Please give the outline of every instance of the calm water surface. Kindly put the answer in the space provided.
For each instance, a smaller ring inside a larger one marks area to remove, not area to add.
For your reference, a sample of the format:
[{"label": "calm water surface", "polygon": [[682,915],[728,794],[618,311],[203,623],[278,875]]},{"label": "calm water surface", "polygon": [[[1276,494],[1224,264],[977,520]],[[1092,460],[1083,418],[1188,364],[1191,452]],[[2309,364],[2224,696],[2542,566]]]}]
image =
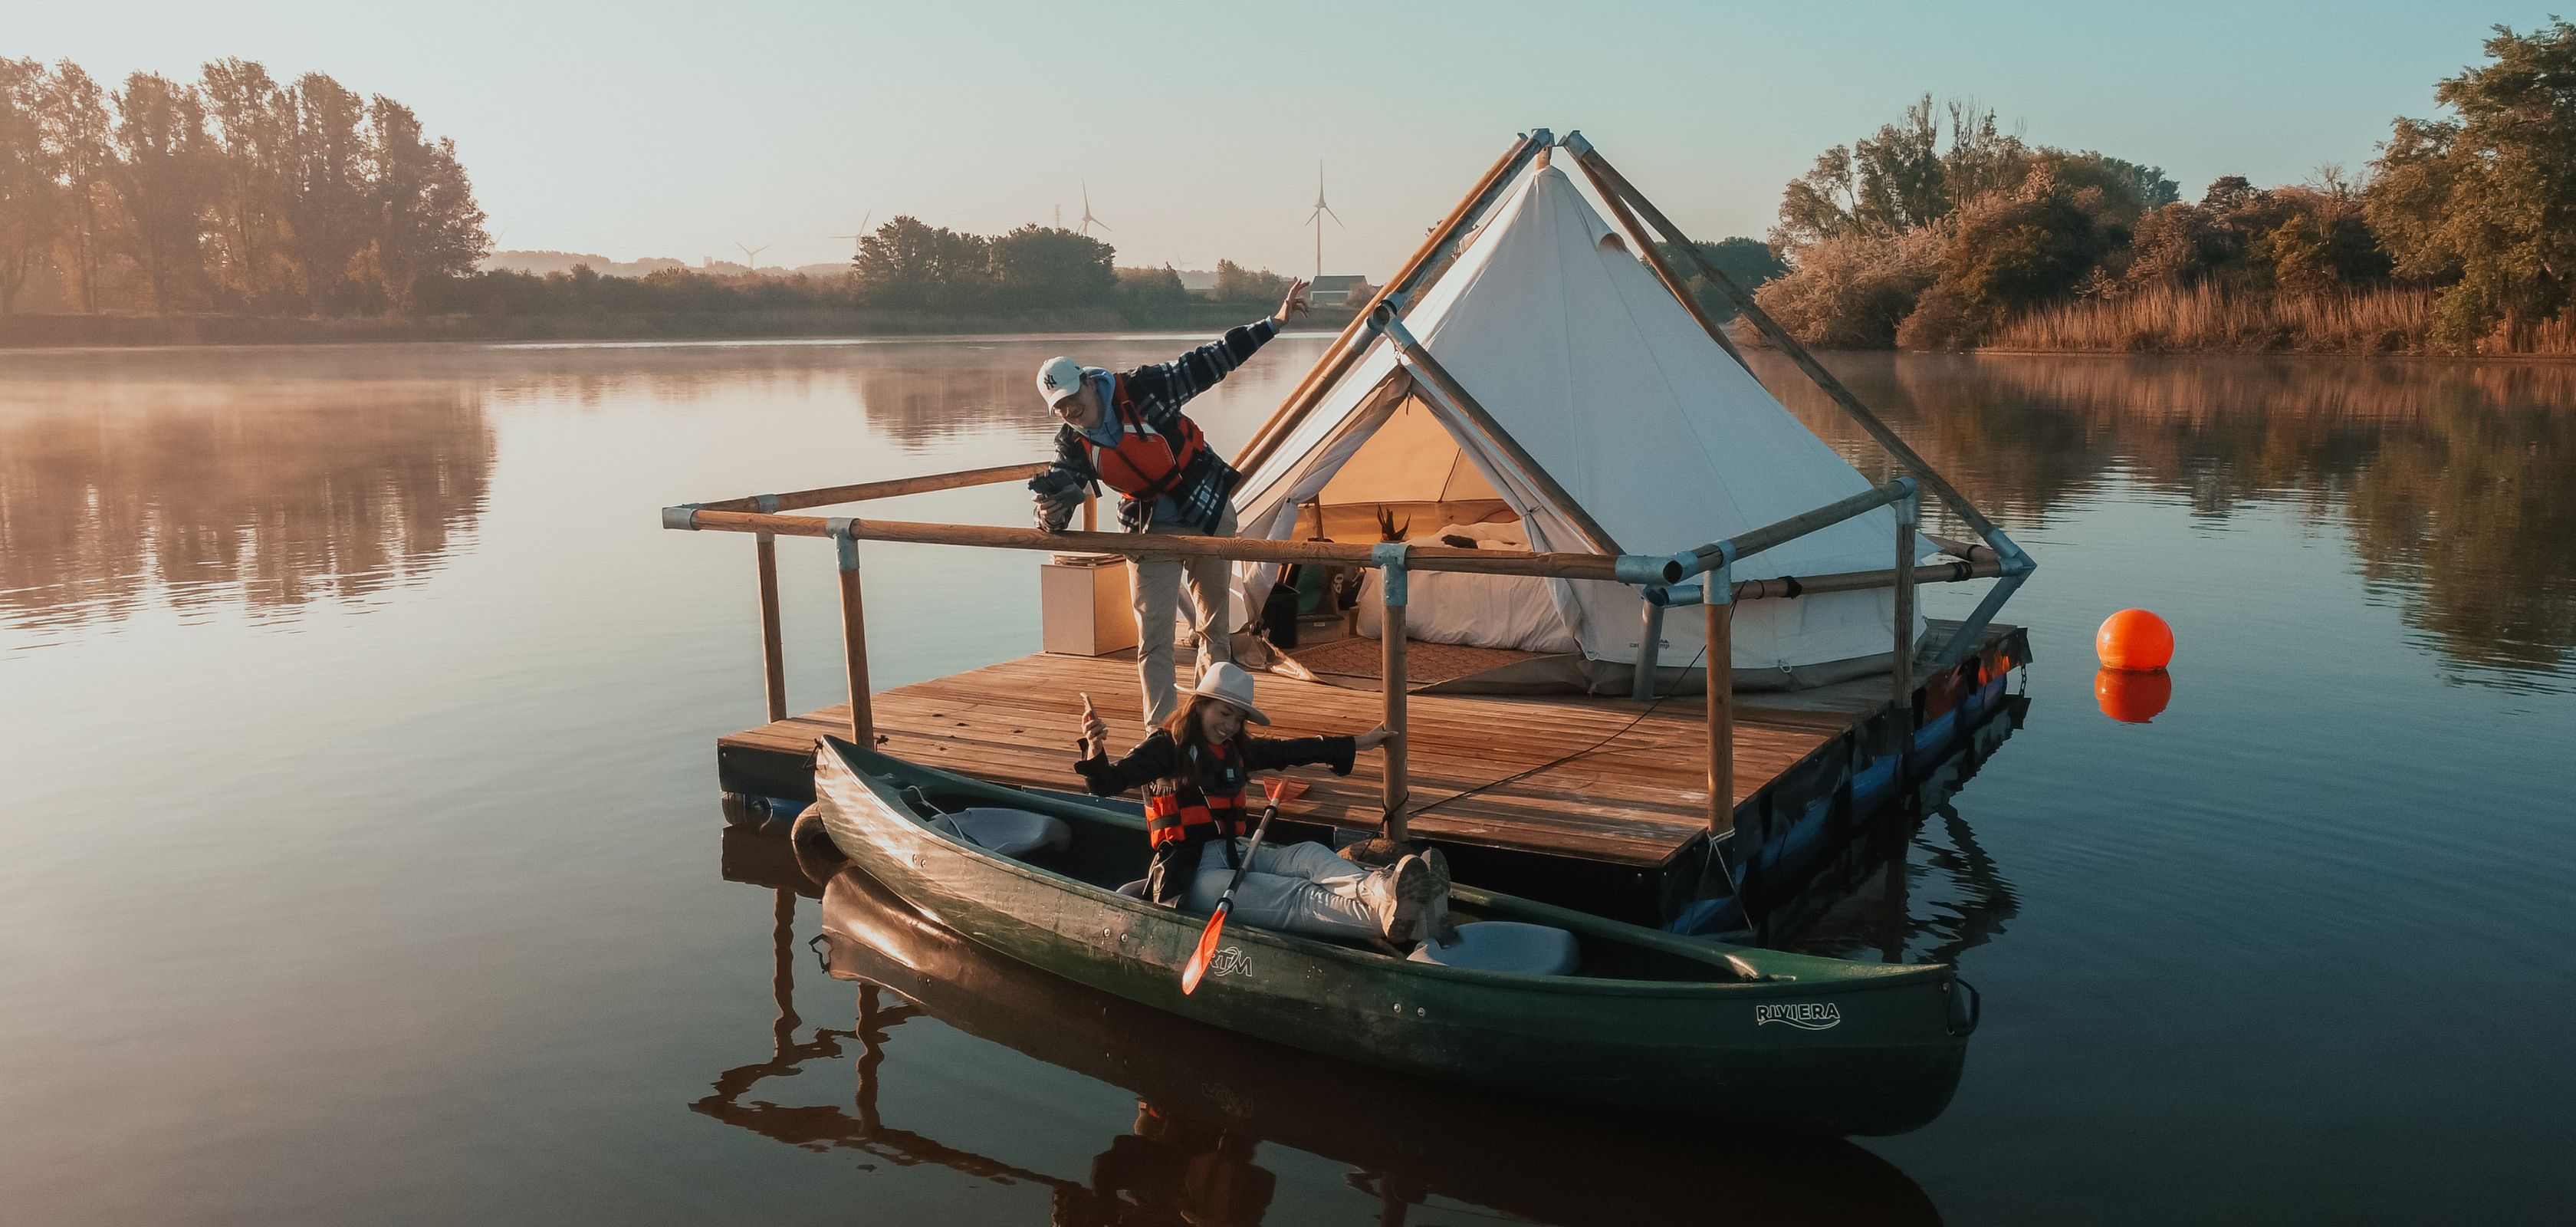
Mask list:
[{"label": "calm water surface", "polygon": [[[1916,1134],[1849,1144],[1743,1128],[1664,1130],[1588,1111],[1471,1097],[1184,1032],[929,942],[919,1003],[826,977],[801,947],[819,922],[763,842],[724,831],[710,740],[760,716],[749,543],[657,529],[661,504],[1039,457],[1046,437],[1025,373],[1059,350],[1105,364],[1169,356],[1171,338],[938,343],[51,353],[0,356],[0,1220],[23,1222],[1102,1222],[1095,1185],[1151,1189],[1174,1154],[1211,1154],[1232,1193],[1151,1194],[1205,1222],[2088,1221],[2563,1222],[2576,1072],[2566,1039],[2576,986],[2576,502],[2576,367],[2239,360],[1844,358],[1837,364],[2043,562],[2006,616],[2033,628],[2028,725],[1912,837],[1902,877],[1828,916],[1798,944],[1870,958],[1957,958],[1989,1004],[1954,1106]],[[872,544],[868,601],[881,686],[1033,651],[1038,608],[1026,558]],[[2115,723],[2096,709],[2090,630],[2126,604],[2166,613],[2181,637],[2171,706],[2149,725]],[[783,542],[791,704],[833,701],[840,671],[828,549]],[[1323,344],[1286,338],[1200,406],[1219,443],[1237,445]],[[1025,495],[1005,488],[914,497],[901,515],[1021,523]],[[1819,430],[1874,472],[1870,449],[1784,368],[1765,374]],[[1957,616],[1977,593],[1937,589],[1929,611]],[[1210,1113],[1256,1123],[1216,1138]]]}]

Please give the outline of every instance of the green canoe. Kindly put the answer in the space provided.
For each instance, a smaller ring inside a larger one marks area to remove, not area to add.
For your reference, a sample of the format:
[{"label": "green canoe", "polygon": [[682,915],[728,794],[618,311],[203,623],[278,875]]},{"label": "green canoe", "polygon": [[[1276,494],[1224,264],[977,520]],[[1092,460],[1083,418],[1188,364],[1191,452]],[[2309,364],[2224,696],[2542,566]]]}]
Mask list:
[{"label": "green canoe", "polygon": [[[1153,905],[1117,889],[1143,874],[1148,854],[1136,806],[1006,788],[908,763],[826,737],[815,780],[820,821],[849,861],[927,918],[997,953],[1121,998],[1215,1026],[1309,1051],[1456,1083],[1705,1115],[1784,1120],[1842,1134],[1894,1134],[1934,1119],[1954,1093],[1977,1012],[1974,994],[1947,965],[1886,966],[1713,944],[1459,885],[1452,895],[1460,924],[1502,920],[1570,932],[1579,955],[1572,974],[1543,975],[1442,966],[1321,940],[1230,924],[1212,973],[1193,996],[1180,994],[1178,973],[1204,925],[1204,916]],[[937,813],[1001,807],[1060,818],[1069,834],[1049,850],[1013,860],[929,824],[907,793]]]}]

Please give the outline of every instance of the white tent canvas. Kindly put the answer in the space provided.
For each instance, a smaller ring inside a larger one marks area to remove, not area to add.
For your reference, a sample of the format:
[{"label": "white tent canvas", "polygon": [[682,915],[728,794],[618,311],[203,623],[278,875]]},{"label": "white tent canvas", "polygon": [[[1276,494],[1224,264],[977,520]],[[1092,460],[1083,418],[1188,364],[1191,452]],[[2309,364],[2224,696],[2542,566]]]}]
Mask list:
[{"label": "white tent canvas", "polygon": [[[1658,555],[1689,550],[1868,489],[1872,483],[1806,428],[1707,334],[1557,168],[1529,171],[1404,320],[1407,329],[1623,553]],[[1322,531],[1340,540],[1374,540],[1376,505],[1410,513],[1415,539],[1469,519],[1520,520],[1532,550],[1597,552],[1566,507],[1556,505],[1479,429],[1414,381],[1381,337],[1238,489],[1243,535],[1279,539]],[[1882,665],[1892,639],[1893,595],[1884,589],[1743,603],[1734,616],[1732,662],[1740,685],[1804,685]],[[1615,666],[1635,661],[1642,627],[1637,590],[1615,583],[1518,580],[1524,599],[1550,601],[1585,659]],[[1736,579],[1872,570],[1890,566],[1895,513],[1883,507],[1739,563]],[[1705,645],[1701,618],[1689,610],[1666,620],[1660,659],[1669,668],[1694,662]],[[1271,568],[1238,567],[1243,595],[1267,591]]]}]

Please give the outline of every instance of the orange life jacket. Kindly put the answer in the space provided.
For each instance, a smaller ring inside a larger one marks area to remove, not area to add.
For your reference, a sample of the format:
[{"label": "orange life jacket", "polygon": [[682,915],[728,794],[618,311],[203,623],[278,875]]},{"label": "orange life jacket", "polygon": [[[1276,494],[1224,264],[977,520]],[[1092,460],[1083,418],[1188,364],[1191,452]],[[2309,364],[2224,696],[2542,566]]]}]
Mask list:
[{"label": "orange life jacket", "polygon": [[1150,432],[1128,394],[1125,375],[1114,376],[1113,410],[1123,427],[1117,446],[1104,448],[1084,433],[1082,438],[1101,480],[1126,496],[1149,504],[1178,490],[1191,463],[1207,448],[1202,433],[1194,421],[1183,415],[1171,436]]},{"label": "orange life jacket", "polygon": [[1158,850],[1174,842],[1220,837],[1230,839],[1247,834],[1245,789],[1246,773],[1239,758],[1227,746],[1205,751],[1195,744],[1187,751],[1190,783],[1153,792],[1145,798],[1144,806],[1150,847]]}]

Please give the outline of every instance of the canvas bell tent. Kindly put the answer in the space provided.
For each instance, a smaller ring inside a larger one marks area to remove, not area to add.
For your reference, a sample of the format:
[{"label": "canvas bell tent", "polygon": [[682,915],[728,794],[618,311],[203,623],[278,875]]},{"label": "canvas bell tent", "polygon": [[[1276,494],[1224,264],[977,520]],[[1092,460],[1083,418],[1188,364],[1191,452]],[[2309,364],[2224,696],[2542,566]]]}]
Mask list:
[{"label": "canvas bell tent", "polygon": [[[1235,495],[1244,537],[1375,542],[1388,522],[1416,545],[1473,539],[1479,548],[1642,555],[1682,553],[1871,489],[1873,483],[1795,418],[1693,316],[1562,171],[1537,157],[1507,186],[1448,267],[1317,394],[1284,406]],[[1459,574],[1413,575],[1407,616],[1412,639],[1558,655],[1556,674],[1587,690],[1626,689],[1644,626],[1638,588],[1606,582]],[[1739,688],[1816,685],[1888,667],[1896,599],[1883,587],[1744,602],[1734,613],[1731,659]],[[1770,549],[1735,566],[1734,580],[1855,572],[1892,566],[1895,511],[1883,506]],[[1663,621],[1658,659],[1669,679],[1698,673],[1705,638],[1698,617]],[[1239,610],[1258,610],[1278,570],[1245,563],[1237,567]],[[1362,600],[1361,633],[1375,634],[1374,599]],[[1429,362],[1408,361],[1408,339]]]}]

